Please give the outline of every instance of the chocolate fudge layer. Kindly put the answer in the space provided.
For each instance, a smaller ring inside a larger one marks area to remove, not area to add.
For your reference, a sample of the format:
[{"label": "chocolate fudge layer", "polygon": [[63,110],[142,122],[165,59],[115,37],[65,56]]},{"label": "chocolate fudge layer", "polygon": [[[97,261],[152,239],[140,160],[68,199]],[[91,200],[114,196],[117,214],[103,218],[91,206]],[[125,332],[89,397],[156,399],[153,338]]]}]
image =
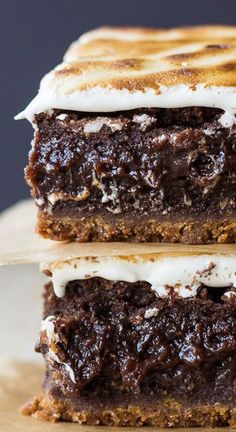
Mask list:
[{"label": "chocolate fudge layer", "polygon": [[236,153],[235,144],[236,126],[225,124],[225,116],[222,110],[211,108],[192,107],[176,109],[140,109],[111,113],[86,113],[60,110],[36,115],[34,120],[36,131],[26,173],[26,177],[39,208],[38,231],[42,236],[58,240],[99,241],[123,240],[132,241],[160,241],[194,243],[233,243],[236,239]]},{"label": "chocolate fudge layer", "polygon": [[63,419],[82,423],[127,426],[154,425],[159,427],[178,426],[236,426],[236,394],[235,390],[236,368],[236,293],[234,288],[211,288],[201,284],[195,297],[181,298],[174,294],[164,298],[159,298],[147,282],[116,282],[98,278],[92,278],[88,280],[76,280],[67,284],[64,297],[56,297],[51,283],[46,286],[44,317],[40,339],[37,348],[45,357],[47,368],[44,385],[44,393],[24,409],[24,413],[53,420]]}]

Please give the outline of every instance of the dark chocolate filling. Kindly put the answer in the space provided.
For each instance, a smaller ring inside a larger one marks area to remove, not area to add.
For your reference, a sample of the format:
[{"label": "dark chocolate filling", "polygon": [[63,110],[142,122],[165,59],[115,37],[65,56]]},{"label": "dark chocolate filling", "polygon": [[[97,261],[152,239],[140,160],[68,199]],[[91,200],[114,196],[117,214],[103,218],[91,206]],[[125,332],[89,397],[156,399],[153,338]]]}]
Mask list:
[{"label": "dark chocolate filling", "polygon": [[[212,217],[219,218],[235,215],[236,191],[235,177],[236,167],[236,156],[235,143],[236,127],[228,128],[222,127],[219,121],[222,111],[218,109],[192,107],[179,109],[143,109],[114,113],[82,113],[65,111],[67,117],[62,120],[56,117],[62,112],[57,110],[53,115],[45,114],[38,114],[35,121],[38,128],[26,173],[27,182],[32,186],[33,195],[39,200],[41,209],[50,209],[51,213],[59,217],[69,216],[73,218],[80,216],[103,214],[108,216],[121,215],[125,217],[158,216],[158,220],[197,218],[208,219]],[[97,119],[97,117],[105,117],[121,125],[121,130],[113,130],[106,122],[98,133],[84,133],[84,126],[89,122]],[[151,121],[146,124],[134,122],[134,115],[148,115]],[[61,199],[50,203],[49,196],[53,193],[62,193]]]},{"label": "dark chocolate filling", "polygon": [[[47,359],[47,375],[45,381],[45,387],[56,396],[75,399],[79,397],[81,401],[93,400],[93,404],[109,401],[109,406],[116,400],[125,400],[132,394],[132,400],[139,399],[156,401],[171,398],[189,404],[222,402],[235,405],[236,401],[235,383],[236,375],[236,296],[228,297],[224,295],[226,291],[233,288],[209,288],[204,286],[200,288],[196,297],[181,299],[174,296],[167,299],[159,299],[146,282],[129,283],[123,282],[112,282],[99,278],[94,278],[89,280],[69,282],[64,298],[56,298],[51,284],[47,285],[45,293],[45,305],[44,318],[53,314],[55,331],[59,338],[57,345],[57,355],[62,363],[52,362],[47,358],[50,343],[43,332],[37,348]],[[63,363],[68,364],[73,370],[76,383],[72,381]],[[156,310],[151,317],[145,319],[145,313],[151,308]],[[55,370],[60,374],[55,379]]]}]

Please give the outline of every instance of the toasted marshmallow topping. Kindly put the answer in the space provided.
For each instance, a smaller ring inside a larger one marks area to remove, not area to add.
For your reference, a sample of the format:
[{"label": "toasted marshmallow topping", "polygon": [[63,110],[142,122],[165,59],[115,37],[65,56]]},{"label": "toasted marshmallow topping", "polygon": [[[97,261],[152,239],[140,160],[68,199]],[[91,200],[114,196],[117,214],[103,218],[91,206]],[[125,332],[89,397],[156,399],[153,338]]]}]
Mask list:
[{"label": "toasted marshmallow topping", "polygon": [[[169,30],[126,28],[122,29],[110,28],[98,29],[83,36],[70,47],[65,56],[63,62],[43,78],[38,94],[23,112],[18,115],[17,119],[26,118],[32,122],[35,114],[56,109],[95,112],[108,112],[148,107],[175,108],[190,106],[201,106],[222,108],[229,116],[236,113],[236,75],[235,71],[236,45],[236,27],[204,26],[205,27],[182,28]],[[228,119],[222,118],[223,124],[228,124]]]},{"label": "toasted marshmallow topping", "polygon": [[162,257],[162,254],[153,254],[149,255],[137,255],[125,257],[112,257],[82,258],[74,259],[67,261],[41,265],[42,271],[48,271],[52,274],[51,278],[55,293],[58,297],[62,297],[65,293],[65,289],[68,282],[75,280],[83,280],[95,277],[100,277],[112,281],[124,281],[133,283],[139,281],[144,281],[148,282],[159,297],[168,297],[173,291],[181,298],[185,298],[195,296],[200,285],[204,284],[210,287],[223,287],[236,286],[236,255],[210,254],[167,256]]}]

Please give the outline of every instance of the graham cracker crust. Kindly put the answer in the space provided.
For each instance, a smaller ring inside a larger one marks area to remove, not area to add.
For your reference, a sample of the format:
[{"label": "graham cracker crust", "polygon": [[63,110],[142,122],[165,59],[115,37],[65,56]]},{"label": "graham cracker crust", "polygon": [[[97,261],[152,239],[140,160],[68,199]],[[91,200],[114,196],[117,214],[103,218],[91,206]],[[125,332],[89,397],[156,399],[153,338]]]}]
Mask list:
[{"label": "graham cracker crust", "polygon": [[149,407],[134,405],[123,406],[110,409],[106,408],[99,410],[90,409],[76,410],[69,401],[58,400],[52,396],[46,393],[34,398],[20,410],[23,415],[33,416],[34,418],[46,420],[54,422],[61,421],[67,421],[80,424],[93,425],[128,427],[153,426],[160,427],[220,427],[229,426],[236,429],[236,408],[233,408],[229,405],[224,405],[216,403],[212,405],[205,404],[191,407],[185,407],[179,403],[173,400],[167,400]]},{"label": "graham cracker crust", "polygon": [[38,215],[37,232],[44,238],[55,240],[66,240],[82,242],[95,241],[122,241],[145,242],[163,242],[193,244],[232,243],[236,243],[236,220],[225,220],[207,221],[161,222],[151,219],[142,221],[122,219],[108,220],[102,216],[94,217],[82,217],[78,219],[72,219],[68,217],[61,218],[48,214],[47,212],[39,211]]}]

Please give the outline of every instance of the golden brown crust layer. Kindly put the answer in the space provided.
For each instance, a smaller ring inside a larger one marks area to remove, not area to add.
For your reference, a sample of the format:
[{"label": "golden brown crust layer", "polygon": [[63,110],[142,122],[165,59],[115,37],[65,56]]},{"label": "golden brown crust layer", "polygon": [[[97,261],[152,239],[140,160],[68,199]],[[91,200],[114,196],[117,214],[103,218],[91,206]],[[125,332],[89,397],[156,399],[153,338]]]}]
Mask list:
[{"label": "golden brown crust layer", "polygon": [[138,221],[126,220],[117,218],[115,222],[109,221],[102,217],[89,217],[78,219],[73,219],[67,218],[59,219],[44,212],[39,212],[38,217],[37,231],[42,237],[54,240],[76,240],[80,242],[97,241],[117,241],[154,242],[163,242],[193,244],[228,243],[236,243],[236,220],[231,220],[215,221],[211,222],[195,221],[171,222],[158,222],[155,220],[149,219],[142,222]]},{"label": "golden brown crust layer", "polygon": [[88,410],[79,411],[75,410],[69,402],[58,400],[47,394],[43,394],[30,401],[21,411],[23,415],[31,415],[34,417],[55,422],[62,420],[70,421],[81,424],[94,425],[119,426],[129,426],[133,427],[142,426],[171,427],[191,427],[195,426],[204,427],[210,427],[229,426],[236,429],[236,408],[233,408],[229,405],[214,404],[213,406],[209,405],[201,405],[193,407],[185,407],[176,401],[168,400],[149,408],[135,405],[131,405],[124,407],[119,407],[111,409],[105,409],[97,411]]},{"label": "golden brown crust layer", "polygon": [[78,90],[85,90],[97,86],[107,88],[111,86],[118,89],[126,89],[130,91],[144,91],[148,88],[153,88],[156,92],[160,86],[180,85],[185,84],[193,87],[200,83],[206,86],[236,86],[235,75],[236,27],[218,26],[199,26],[194,27],[183,27],[172,29],[122,28],[102,28],[89,32],[73,43],[65,54],[66,63],[59,69],[55,71],[54,76],[55,81],[60,82],[62,78],[80,77],[80,81],[75,85]]}]

